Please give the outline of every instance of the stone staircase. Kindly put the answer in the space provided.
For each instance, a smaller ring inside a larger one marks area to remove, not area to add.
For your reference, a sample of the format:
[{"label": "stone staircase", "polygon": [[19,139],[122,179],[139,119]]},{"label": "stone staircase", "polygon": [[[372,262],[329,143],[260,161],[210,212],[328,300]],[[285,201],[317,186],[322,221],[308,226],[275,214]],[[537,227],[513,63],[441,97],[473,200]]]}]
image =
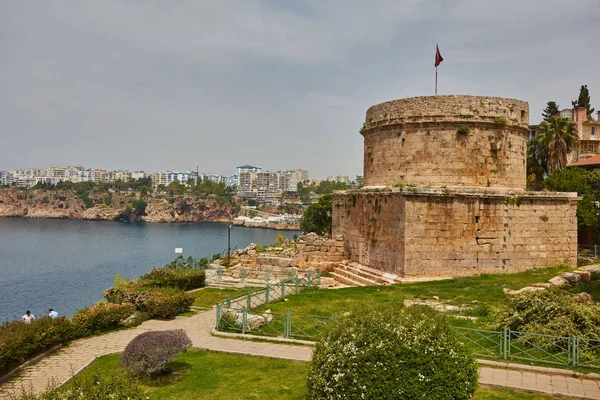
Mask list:
[{"label": "stone staircase", "polygon": [[342,263],[338,264],[330,274],[335,280],[343,284],[353,286],[377,286],[394,284],[402,282],[401,278],[396,275],[387,273],[353,262],[348,264]]}]

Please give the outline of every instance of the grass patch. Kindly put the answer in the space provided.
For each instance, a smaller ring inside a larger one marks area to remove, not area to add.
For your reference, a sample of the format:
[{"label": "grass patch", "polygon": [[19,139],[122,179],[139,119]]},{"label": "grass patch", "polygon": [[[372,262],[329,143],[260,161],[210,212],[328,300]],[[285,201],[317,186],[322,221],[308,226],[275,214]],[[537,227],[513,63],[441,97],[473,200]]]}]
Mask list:
[{"label": "grass patch", "polygon": [[211,308],[218,303],[224,301],[228,296],[232,298],[245,294],[250,291],[254,291],[258,289],[244,288],[237,289],[221,288],[206,288],[192,293],[195,298],[193,306],[198,307],[207,308],[207,309]]},{"label": "grass patch", "polygon": [[474,277],[468,277],[437,281],[374,287],[354,287],[334,290],[313,288],[304,290],[299,294],[288,296],[287,301],[278,301],[259,307],[256,312],[271,309],[274,314],[283,314],[289,309],[293,313],[323,316],[330,316],[348,311],[356,304],[371,301],[375,303],[402,303],[404,299],[427,299],[431,300],[433,296],[438,296],[441,302],[467,308],[463,311],[448,314],[458,316],[474,316],[478,320],[474,323],[465,319],[451,318],[452,325],[472,327],[488,327],[494,323],[493,317],[494,311],[504,304],[506,297],[502,289],[519,289],[530,284],[546,281],[562,272],[570,270],[569,266],[558,266],[513,274],[486,274]]},{"label": "grass patch", "polygon": [[[216,304],[225,300],[229,297],[233,298],[245,294],[250,291],[254,291],[259,289],[245,288],[234,289],[226,288],[204,288],[204,289],[193,292],[194,298],[194,302],[191,306],[206,309],[210,309]],[[182,316],[189,317],[195,315],[197,311],[191,311],[181,314]]]},{"label": "grass patch", "polygon": [[[308,398],[306,381],[309,367],[308,363],[214,352],[200,351],[188,351],[166,366],[177,373],[159,377],[155,379],[142,381],[142,385],[153,398],[168,399],[196,399],[200,398],[208,400],[231,399],[285,399],[304,400]],[[555,397],[524,393],[510,390],[489,388],[480,388],[472,399],[479,400],[521,399],[532,400],[547,400],[558,399]],[[119,364],[120,356],[116,355],[102,356],[81,373],[91,375],[95,374],[106,375],[113,373],[124,373]]]},{"label": "grass patch", "polygon": [[578,285],[568,289],[572,293],[580,293],[585,292],[591,295],[595,302],[600,299],[600,280],[595,281],[585,282],[580,282]]}]

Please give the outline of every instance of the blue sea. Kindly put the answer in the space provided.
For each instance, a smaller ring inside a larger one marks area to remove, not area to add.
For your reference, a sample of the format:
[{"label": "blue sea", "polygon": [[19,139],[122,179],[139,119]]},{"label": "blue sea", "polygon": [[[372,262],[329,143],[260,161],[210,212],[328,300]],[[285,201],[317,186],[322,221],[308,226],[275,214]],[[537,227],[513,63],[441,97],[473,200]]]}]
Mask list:
[{"label": "blue sea", "polygon": [[[43,316],[51,307],[61,315],[70,316],[77,310],[102,299],[102,291],[106,288],[112,286],[115,275],[120,273],[125,279],[136,278],[146,273],[153,266],[163,266],[175,258],[175,248],[183,248],[184,256],[204,257],[227,250],[227,225],[215,223],[182,223],[164,224],[137,222],[131,223],[111,221],[92,221],[49,219],[0,218],[0,321],[22,316],[28,309],[36,316]],[[278,233],[290,238],[300,232],[238,227],[233,226],[231,230],[231,248],[243,248],[253,242],[268,244],[275,242]]]}]

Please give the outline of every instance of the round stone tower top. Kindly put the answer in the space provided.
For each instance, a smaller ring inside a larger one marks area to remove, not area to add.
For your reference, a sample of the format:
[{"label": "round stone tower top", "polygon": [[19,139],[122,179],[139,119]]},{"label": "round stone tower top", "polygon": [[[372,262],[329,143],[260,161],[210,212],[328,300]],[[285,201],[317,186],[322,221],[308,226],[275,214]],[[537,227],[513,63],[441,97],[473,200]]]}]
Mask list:
[{"label": "round stone tower top", "polygon": [[492,187],[501,188],[524,189],[526,181],[526,143],[529,132],[529,107],[527,103],[519,100],[495,97],[447,95],[419,97],[394,100],[373,106],[367,110],[366,120],[361,132],[364,137],[364,186],[391,186],[395,185]]},{"label": "round stone tower top", "polygon": [[528,131],[529,115],[529,104],[520,100],[497,97],[458,95],[440,95],[438,96],[426,96],[400,99],[386,102],[370,107],[367,112],[365,125],[365,129],[384,125],[410,123],[459,121],[460,122],[494,122],[503,117],[508,125],[520,127]]}]

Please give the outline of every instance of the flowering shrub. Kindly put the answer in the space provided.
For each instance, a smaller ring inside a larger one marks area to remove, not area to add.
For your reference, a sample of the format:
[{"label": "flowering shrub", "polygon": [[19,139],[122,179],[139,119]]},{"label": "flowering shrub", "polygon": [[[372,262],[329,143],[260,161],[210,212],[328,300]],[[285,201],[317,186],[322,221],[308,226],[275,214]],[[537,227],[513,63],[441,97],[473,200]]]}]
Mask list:
[{"label": "flowering shrub", "polygon": [[35,320],[29,324],[25,324],[18,320],[10,322],[5,322],[0,325],[0,376],[8,372],[22,363],[31,358],[48,350],[54,346],[61,344],[65,344],[76,337],[76,329],[67,318],[62,317],[57,319],[43,318]]},{"label": "flowering shrub", "polygon": [[[497,315],[497,328],[507,327],[511,330],[530,333],[566,337],[578,336],[593,339],[600,339],[600,307],[592,302],[577,302],[572,300],[572,294],[559,288],[523,292],[508,300],[507,304]],[[528,339],[539,345],[544,345],[548,350],[561,345],[560,341],[550,338],[532,337]]]},{"label": "flowering shrub", "polygon": [[337,320],[317,345],[313,355],[308,377],[309,397],[313,399],[340,399],[345,398],[368,399],[428,399],[445,400],[468,399],[472,397],[477,387],[477,364],[468,350],[457,338],[441,314],[427,307],[400,308],[389,306],[363,305]]},{"label": "flowering shrub", "polygon": [[189,307],[194,303],[194,296],[183,292],[174,293],[156,292],[146,299],[144,304],[146,311],[148,311],[151,317],[161,317],[165,318],[189,311]]},{"label": "flowering shrub", "polygon": [[155,290],[152,288],[145,288],[135,282],[131,282],[121,286],[115,286],[107,289],[103,292],[103,296],[111,303],[122,304],[126,303],[133,304],[137,310],[145,310],[145,301],[152,296]]},{"label": "flowering shrub", "polygon": [[89,307],[78,310],[71,318],[72,323],[78,327],[80,332],[80,336],[84,336],[104,331],[119,326],[123,320],[130,316],[135,310],[134,306],[126,303],[122,304],[99,302]]},{"label": "flowering shrub", "polygon": [[165,371],[165,365],[178,354],[184,352],[193,345],[183,329],[178,330],[158,331],[151,331],[143,333],[136,337],[128,344],[123,353],[121,359],[121,366],[129,372],[135,375],[142,376],[148,376]]},{"label": "flowering shrub", "polygon": [[140,283],[142,286],[153,287],[172,287],[184,290],[189,290],[203,287],[205,283],[205,271],[201,269],[171,268],[167,267],[160,268],[152,267],[149,273],[144,275],[140,279]]},{"label": "flowering shrub", "polygon": [[183,290],[170,287],[145,287],[135,283],[131,283],[123,286],[117,286],[107,289],[103,292],[103,296],[110,302],[121,304],[132,304],[137,310],[144,311],[148,311],[151,317],[168,317],[189,311],[189,307],[194,303],[194,295],[185,293]]}]

